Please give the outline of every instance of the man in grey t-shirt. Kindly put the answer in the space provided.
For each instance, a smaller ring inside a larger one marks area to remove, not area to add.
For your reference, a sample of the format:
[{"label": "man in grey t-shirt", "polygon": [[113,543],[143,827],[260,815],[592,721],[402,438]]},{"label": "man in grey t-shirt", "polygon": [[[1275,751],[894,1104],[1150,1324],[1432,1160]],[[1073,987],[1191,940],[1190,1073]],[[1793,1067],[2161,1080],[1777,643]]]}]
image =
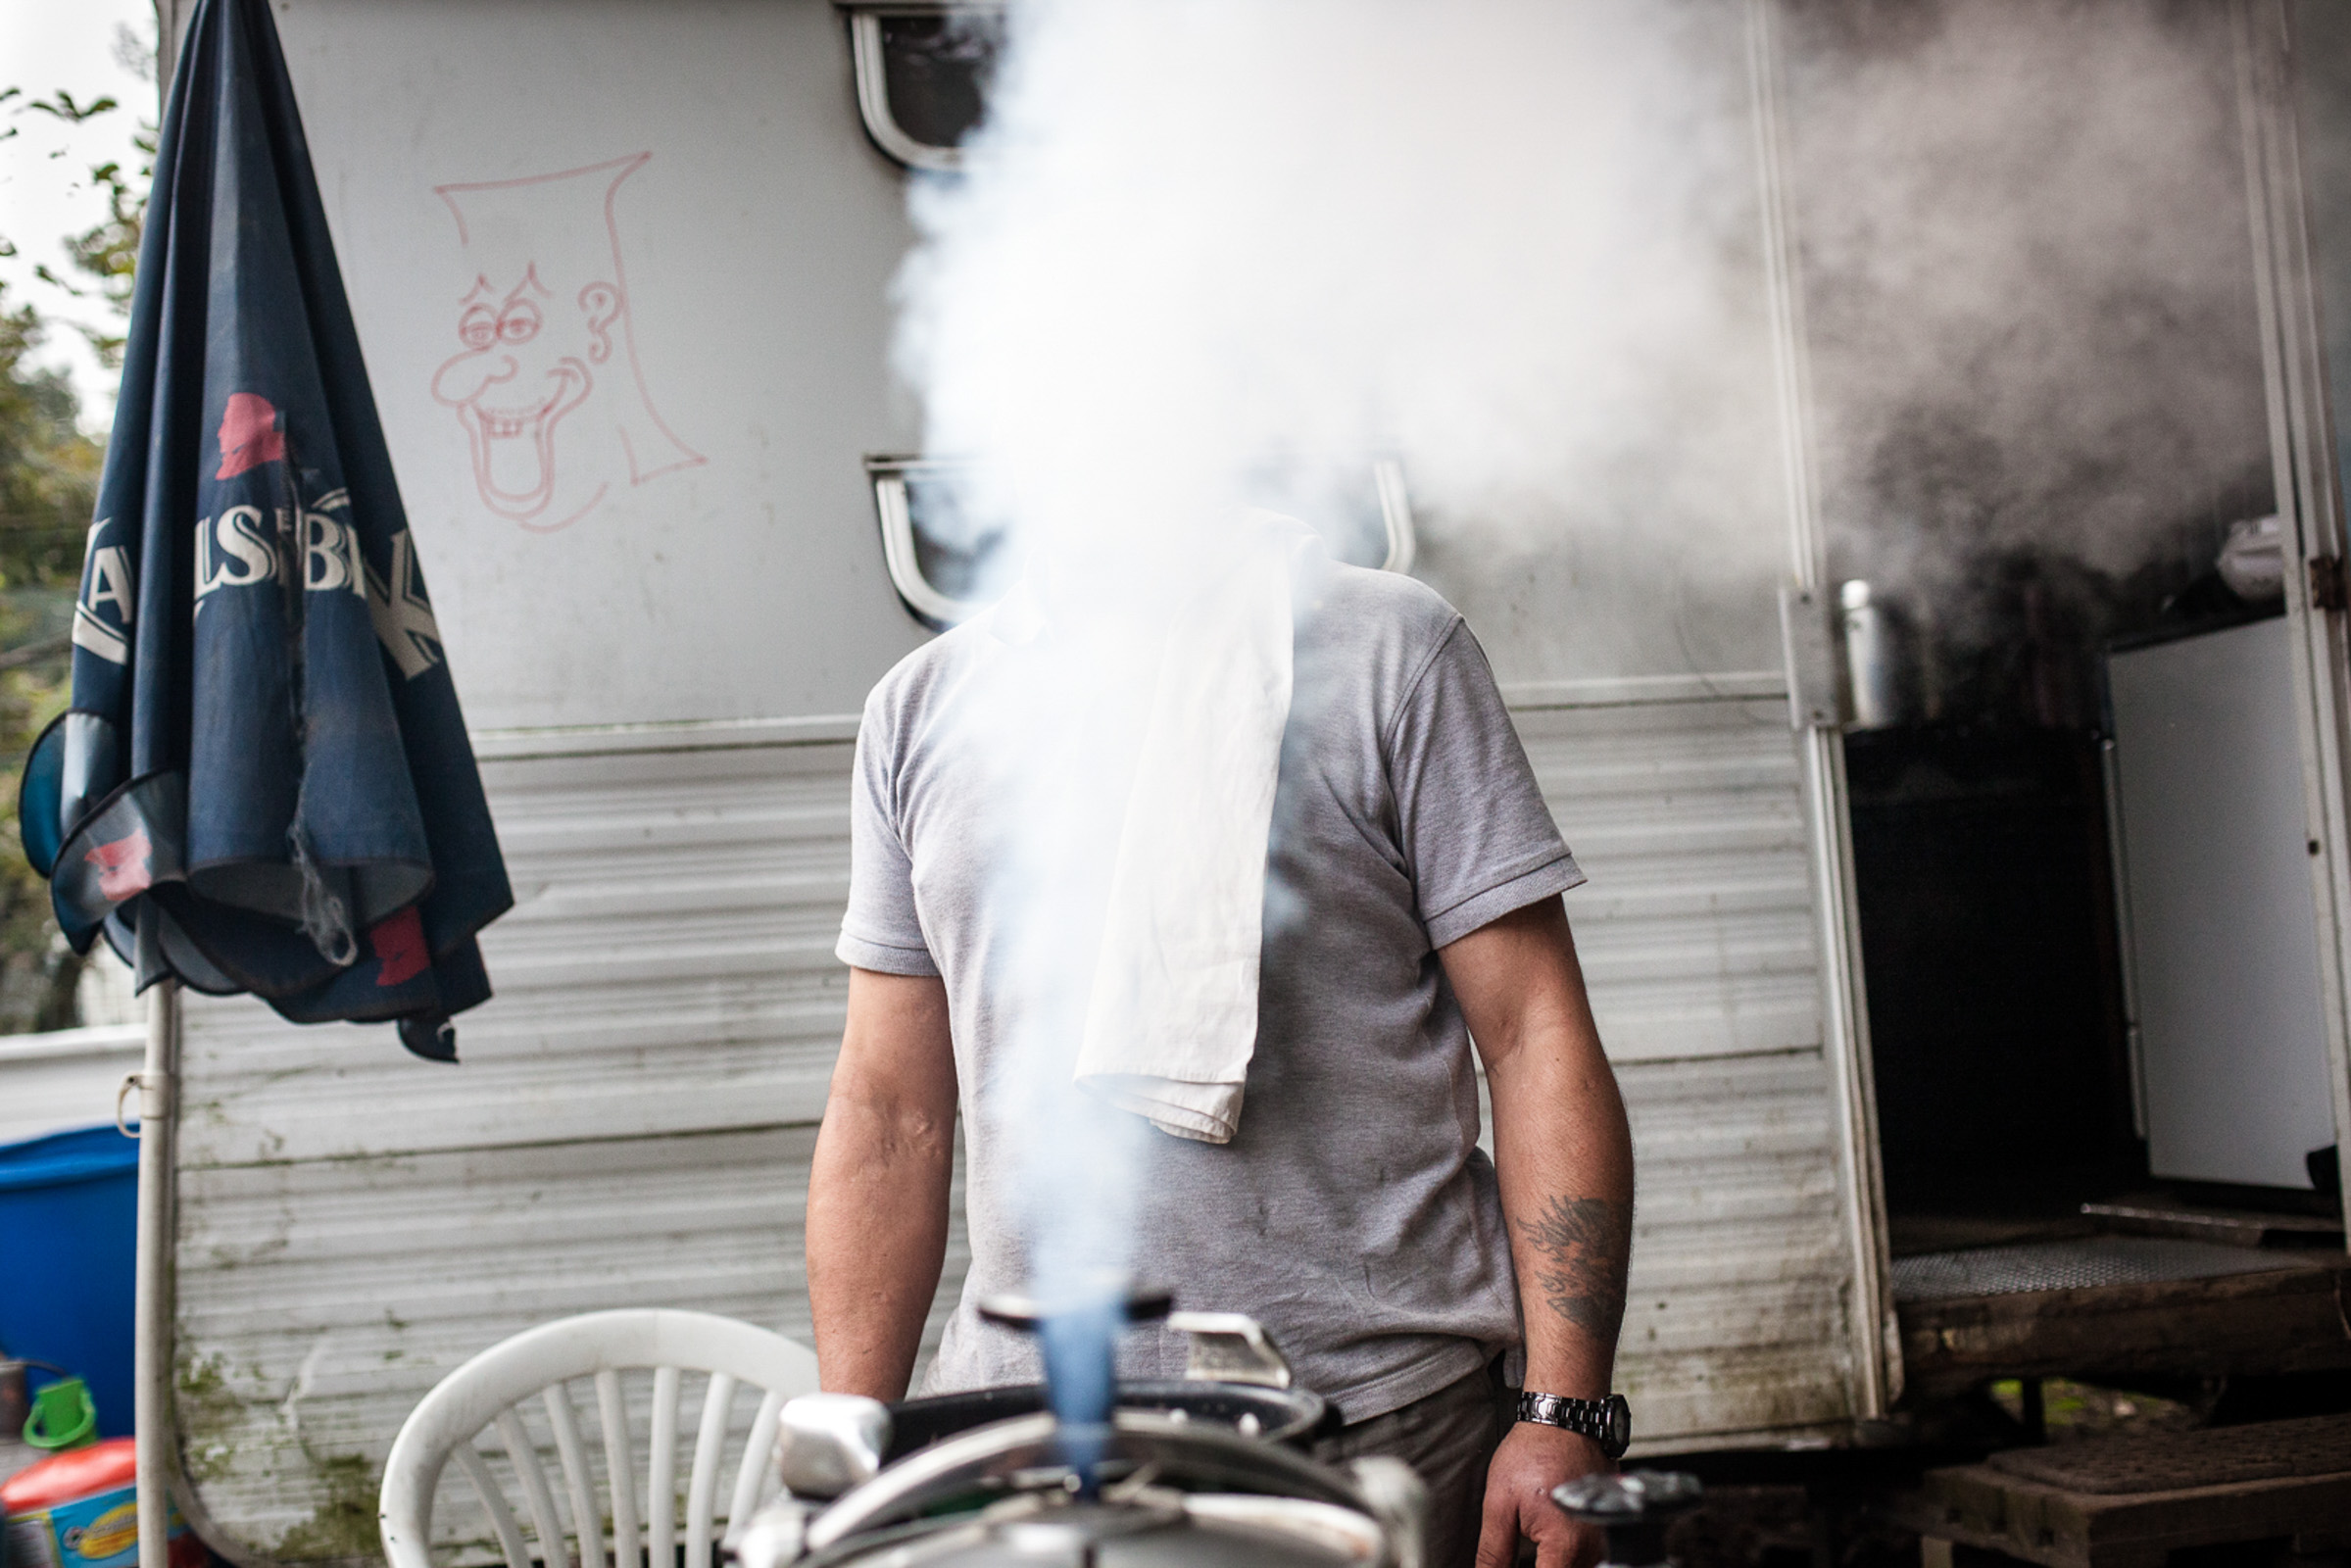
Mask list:
[{"label": "man in grey t-shirt", "polygon": [[[1282,747],[1269,850],[1256,1039],[1238,1134],[1223,1146],[1153,1134],[1136,1196],[1134,1252],[1190,1306],[1254,1315],[1347,1423],[1324,1453],[1396,1452],[1432,1482],[1434,1562],[1506,1565],[1523,1535],[1544,1568],[1595,1558],[1598,1543],[1546,1501],[1550,1486],[1608,1464],[1589,1438],[1497,1412],[1498,1357],[1523,1346],[1526,1390],[1593,1401],[1607,1396],[1630,1245],[1632,1167],[1624,1111],[1595,1033],[1559,895],[1583,879],[1553,825],[1481,651],[1457,613],[1417,581],[1318,561],[1301,568],[1295,622],[1292,710]],[[872,692],[860,730],[853,807],[853,887],[837,952],[852,966],[848,1026],[810,1176],[808,1279],[824,1387],[893,1399],[905,1395],[943,1258],[955,1111],[965,1110],[971,1271],[925,1386],[934,1393],[1036,1378],[1032,1348],[976,1317],[976,1299],[1025,1284],[1026,1253],[1005,1188],[1019,1131],[977,1112],[1006,1026],[989,987],[988,956],[1015,917],[989,896],[992,789],[950,711],[977,691],[1068,656],[1049,625],[1012,637],[986,615],[910,654]],[[1179,1375],[1184,1351],[1176,1336],[1139,1331],[1121,1353],[1123,1376]],[[1493,1094],[1496,1161],[1481,1153],[1472,1031]],[[1088,721],[1121,724],[1134,705],[1111,703]]]}]

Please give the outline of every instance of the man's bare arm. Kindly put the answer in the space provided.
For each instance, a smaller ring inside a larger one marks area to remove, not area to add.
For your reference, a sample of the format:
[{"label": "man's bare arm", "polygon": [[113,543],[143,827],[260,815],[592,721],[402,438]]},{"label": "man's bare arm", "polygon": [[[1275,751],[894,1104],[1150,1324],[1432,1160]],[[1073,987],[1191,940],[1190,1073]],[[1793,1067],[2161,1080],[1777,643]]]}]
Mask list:
[{"label": "man's bare arm", "polygon": [[851,969],[847,1027],[827,1101],[810,1175],[806,1231],[808,1277],[822,1388],[896,1400],[906,1394],[945,1254],[957,1090],[945,989],[941,980]]},{"label": "man's bare arm", "polygon": [[[1495,1161],[1518,1279],[1526,1335],[1526,1388],[1574,1397],[1600,1398],[1609,1394],[1617,1337],[1623,1319],[1633,1202],[1633,1164],[1629,1131],[1613,1073],[1601,1050],[1562,904],[1556,896],[1497,920],[1442,950],[1440,957],[1485,1062],[1493,1104]],[[1508,1564],[1519,1533],[1537,1542],[1539,1568],[1553,1568],[1596,1554],[1597,1539],[1573,1528],[1546,1498],[1551,1485],[1608,1465],[1596,1446],[1572,1434],[1523,1423],[1508,1434],[1491,1471],[1480,1564]]]},{"label": "man's bare arm", "polygon": [[1608,1393],[1629,1259],[1633,1186],[1629,1131],[1613,1073],[1601,1050],[1561,903],[1555,897],[1504,917],[1445,948],[1441,956],[1485,1062],[1493,1104],[1496,1164],[1527,1320],[1528,1388],[1597,1399]]}]

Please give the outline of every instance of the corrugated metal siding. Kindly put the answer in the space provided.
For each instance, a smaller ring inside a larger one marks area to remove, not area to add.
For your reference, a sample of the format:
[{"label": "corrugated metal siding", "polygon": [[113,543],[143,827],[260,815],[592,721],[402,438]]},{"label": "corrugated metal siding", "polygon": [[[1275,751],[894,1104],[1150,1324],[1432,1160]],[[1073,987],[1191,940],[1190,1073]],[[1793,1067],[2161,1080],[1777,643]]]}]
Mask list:
[{"label": "corrugated metal siding", "polygon": [[1837,1422],[1852,1415],[1852,1367],[1845,1303],[1853,1267],[1843,1237],[1832,1078],[1823,1054],[1819,972],[1798,767],[1783,701],[1746,698],[1517,708],[1517,721],[1553,812],[1591,880],[1567,898],[1600,1030],[1618,1071],[1633,1124],[1639,1172],[1636,1245],[1618,1382],[1634,1402],[1645,1447]]},{"label": "corrugated metal siding", "polygon": [[1635,1249],[1618,1382],[1639,1410],[1644,1445],[1671,1448],[1676,1441],[1837,1423],[1853,1413],[1846,1300],[1853,1269],[1843,1243],[1828,1072],[1818,1050],[1707,1061],[1631,1063],[1620,1074],[1633,1125],[1639,1173]]},{"label": "corrugated metal siding", "polygon": [[[251,1003],[191,999],[186,1013],[178,1248],[179,1413],[205,1511],[251,1554],[305,1559],[372,1553],[376,1469],[402,1417],[443,1371],[526,1324],[592,1306],[677,1303],[807,1334],[801,1226],[808,1153],[839,1029],[845,976],[829,954],[846,886],[848,745],[839,739],[720,745],[683,728],[576,742],[585,755],[531,756],[520,742],[489,749],[485,769],[520,901],[485,941],[499,999],[462,1022],[463,1068],[444,1070],[408,1059],[384,1030],[290,1029]],[[1520,725],[1558,817],[1592,880],[1570,904],[1605,1037],[1621,1067],[1641,1164],[1641,1200],[1623,1374],[1647,1437],[1696,1440],[1835,1421],[1850,1411],[1831,1090],[1823,1060],[1795,761],[1779,703],[1721,700],[1519,707]],[[444,1494],[451,1531],[474,1532],[458,1487]],[[940,1301],[960,1286],[959,1223]]]},{"label": "corrugated metal siding", "polygon": [[[374,1488],[390,1439],[414,1402],[448,1369],[510,1333],[557,1314],[614,1305],[677,1305],[729,1313],[807,1340],[801,1230],[808,1155],[839,1032],[845,975],[830,954],[847,882],[847,743],[679,747],[678,735],[607,739],[604,755],[489,759],[483,766],[519,902],[484,938],[498,998],[460,1023],[464,1066],[445,1070],[409,1058],[385,1029],[286,1027],[251,1002],[190,998],[185,1012],[177,1252],[178,1407],[186,1453],[207,1514],[248,1555],[305,1559],[374,1554]],[[465,1487],[445,1490],[446,1526],[475,1534]],[[959,1225],[941,1295],[960,1288]]]},{"label": "corrugated metal siding", "polygon": [[258,1005],[190,1004],[186,1042],[188,1163],[208,1165],[688,1132],[812,1121],[818,1113],[838,1034],[846,973],[830,955],[847,882],[847,743],[631,753],[485,762],[484,770],[518,904],[485,938],[497,999],[461,1022],[464,1067],[454,1074],[421,1069],[383,1030],[275,1028]]}]

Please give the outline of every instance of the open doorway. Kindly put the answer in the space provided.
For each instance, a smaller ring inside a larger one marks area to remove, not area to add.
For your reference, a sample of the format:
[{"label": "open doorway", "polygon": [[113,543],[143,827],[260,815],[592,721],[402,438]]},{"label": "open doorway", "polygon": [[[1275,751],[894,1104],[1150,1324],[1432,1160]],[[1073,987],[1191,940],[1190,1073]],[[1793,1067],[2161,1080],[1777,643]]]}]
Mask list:
[{"label": "open doorway", "polygon": [[[1893,1293],[2061,1290],[2150,1267],[2181,1276],[2258,1266],[2265,1248],[2343,1245],[2318,968],[2307,964],[2306,1032],[2261,1062],[2229,1028],[2281,982],[2226,959],[2229,939],[2278,942],[2263,897],[2310,921],[2310,848],[2305,855],[2283,573],[2301,558],[2280,526],[2247,156],[2241,19],[2231,5],[2019,6],[1968,0],[1901,7],[1807,0],[1788,7],[1787,92],[1792,195],[1819,435],[1820,494],[1846,675],[1845,774]],[[2231,860],[2217,878],[2173,864],[2240,803],[2261,843],[2282,834],[2283,878],[2265,892]],[[2266,1161],[2191,1152],[2164,1118],[2227,1120],[2232,1089],[2264,1086],[2235,1126],[2195,1131],[2230,1155],[2302,1133],[2279,1126],[2278,1102],[2322,1100],[2310,1147]],[[2281,748],[2294,773],[2284,807],[2255,805],[2241,774],[2260,735]],[[2227,648],[2274,644],[2231,675],[2180,676]],[[2268,731],[2246,715],[2245,679],[2276,699]],[[2198,713],[2246,720],[2182,743]],[[2163,807],[2205,833],[2156,832]],[[2318,1075],[2316,1091],[2265,1077],[2289,1070]]]}]

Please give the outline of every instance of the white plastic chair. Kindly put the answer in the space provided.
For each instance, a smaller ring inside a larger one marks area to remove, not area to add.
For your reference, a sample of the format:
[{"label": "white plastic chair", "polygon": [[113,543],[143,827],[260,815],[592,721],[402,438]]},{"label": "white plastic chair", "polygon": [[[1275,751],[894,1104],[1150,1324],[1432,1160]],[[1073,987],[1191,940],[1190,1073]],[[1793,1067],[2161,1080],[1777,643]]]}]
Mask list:
[{"label": "white plastic chair", "polygon": [[[679,1309],[634,1309],[589,1313],[540,1325],[486,1349],[445,1377],[412,1411],[389,1451],[379,1497],[380,1538],[391,1568],[429,1568],[433,1499],[445,1465],[453,1459],[481,1497],[509,1568],[639,1568],[640,1506],[650,1568],[671,1568],[678,1563],[675,1502],[680,1377],[685,1370],[710,1374],[693,1448],[687,1494],[685,1568],[710,1568],[717,1489],[731,1402],[739,1386],[763,1392],[735,1480],[727,1521],[747,1518],[759,1502],[784,1400],[818,1388],[813,1352],[767,1330],[733,1319]],[[652,1368],[654,1393],[646,1491],[639,1494],[619,1372]],[[593,1376],[612,1526],[609,1557],[593,1471],[566,1382]],[[568,1553],[555,1494],[518,1407],[538,1396],[559,1458],[577,1555]],[[513,1509],[475,1441],[494,1428],[516,1477],[539,1549],[529,1551]]]}]

